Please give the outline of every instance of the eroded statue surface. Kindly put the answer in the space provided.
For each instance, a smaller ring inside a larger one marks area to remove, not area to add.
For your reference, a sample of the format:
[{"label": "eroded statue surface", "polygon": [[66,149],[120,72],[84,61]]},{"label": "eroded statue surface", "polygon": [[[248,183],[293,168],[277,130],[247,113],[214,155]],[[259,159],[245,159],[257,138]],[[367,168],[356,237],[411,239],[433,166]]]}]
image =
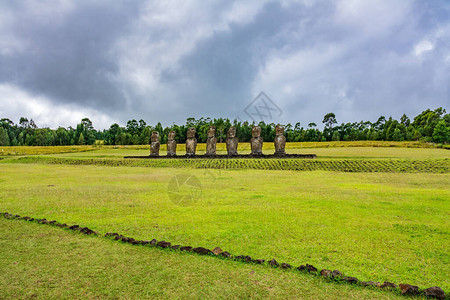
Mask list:
[{"label": "eroded statue surface", "polygon": [[284,135],[284,128],[283,126],[278,124],[276,127],[276,135],[274,140],[275,150],[275,154],[278,155],[283,155],[285,154],[285,150],[286,138]]},{"label": "eroded statue surface", "polygon": [[214,126],[210,126],[208,132],[207,132],[206,151],[206,156],[212,156],[216,155],[216,147],[217,139],[215,136],[216,127]]},{"label": "eroded statue surface", "polygon": [[192,127],[190,128],[189,128],[187,132],[186,149],[186,155],[191,156],[195,155],[197,143],[197,139],[195,137],[196,129]]},{"label": "eroded statue surface", "polygon": [[238,155],[237,149],[238,145],[238,139],[236,136],[236,129],[233,125],[232,127],[230,127],[227,133],[226,146],[227,150],[227,154],[230,156]]},{"label": "eroded statue surface", "polygon": [[262,155],[263,138],[261,136],[261,127],[257,126],[254,126],[252,129],[251,148],[251,154],[254,155]]},{"label": "eroded statue surface", "polygon": [[150,147],[150,156],[159,156],[160,144],[159,137],[159,133],[156,131],[152,131]]},{"label": "eroded statue surface", "polygon": [[176,135],[175,131],[170,131],[168,135],[167,148],[167,156],[176,156],[176,151],[177,143],[175,140],[175,135]]}]

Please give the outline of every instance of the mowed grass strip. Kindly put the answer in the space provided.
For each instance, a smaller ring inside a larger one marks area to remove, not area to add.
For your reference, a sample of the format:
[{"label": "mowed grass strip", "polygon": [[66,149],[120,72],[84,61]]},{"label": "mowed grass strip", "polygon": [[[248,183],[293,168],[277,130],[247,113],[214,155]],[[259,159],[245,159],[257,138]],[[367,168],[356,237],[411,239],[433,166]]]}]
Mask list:
[{"label": "mowed grass strip", "polygon": [[97,237],[89,237],[57,228],[24,221],[0,219],[0,296],[5,299],[20,298],[53,299],[112,298],[141,299],[146,298],[193,298],[220,299],[241,298],[349,299],[405,299],[400,293],[333,282],[295,271],[285,271],[210,257],[140,246],[133,246]]},{"label": "mowed grass strip", "polygon": [[[93,151],[100,155],[104,153],[109,156],[112,153],[125,151],[129,153],[128,155],[139,155],[139,153],[149,153],[150,145],[72,145],[68,146],[0,146],[0,156],[46,155],[49,154],[72,154],[91,155],[84,152]],[[332,141],[330,142],[290,142],[286,143],[286,148],[289,153],[303,153],[300,151],[314,148],[314,151],[318,151],[322,153],[321,149],[336,149],[331,151],[342,152],[335,148],[373,148],[382,153],[383,149],[393,148],[430,150],[439,148],[436,144],[412,141],[397,142],[395,141],[340,141],[338,142]],[[250,142],[241,142],[238,147],[238,152],[250,153]],[[263,149],[266,154],[273,153],[274,147],[274,142],[264,142]],[[206,150],[206,143],[197,143],[197,153],[204,154]],[[217,143],[217,151],[220,153],[226,153],[226,143]],[[178,153],[185,153],[185,144],[178,144],[177,149]],[[160,149],[162,154],[166,154],[166,144],[162,144]],[[411,151],[413,152],[427,152],[425,151]]]},{"label": "mowed grass strip", "polygon": [[84,158],[66,158],[42,156],[33,156],[4,160],[0,163],[30,163],[53,164],[81,165],[118,166],[145,167],[191,168],[202,169],[247,169],[270,170],[285,170],[308,171],[316,170],[350,172],[415,172],[438,173],[446,173],[450,172],[450,159],[425,159],[421,160],[415,159],[360,159],[356,160],[352,159],[334,159],[326,160],[304,159],[262,159],[254,158],[238,159],[234,158],[230,159],[187,159],[183,158],[175,159],[132,159]]},{"label": "mowed grass strip", "polygon": [[[249,255],[254,258],[271,259],[296,265],[310,263],[319,268],[338,269],[348,276],[354,276],[364,281],[386,281],[415,284],[424,287],[437,285],[448,291],[450,287],[448,276],[450,257],[450,225],[448,215],[450,208],[449,174],[411,173],[350,173],[315,171],[307,172],[259,170],[234,170],[153,168],[24,164],[0,164],[0,211],[56,220],[88,227],[101,232],[113,231],[139,239],[148,240],[154,238],[184,245],[201,246],[212,249],[217,246],[236,255]],[[198,184],[174,186],[174,178],[185,178],[192,175]]]}]

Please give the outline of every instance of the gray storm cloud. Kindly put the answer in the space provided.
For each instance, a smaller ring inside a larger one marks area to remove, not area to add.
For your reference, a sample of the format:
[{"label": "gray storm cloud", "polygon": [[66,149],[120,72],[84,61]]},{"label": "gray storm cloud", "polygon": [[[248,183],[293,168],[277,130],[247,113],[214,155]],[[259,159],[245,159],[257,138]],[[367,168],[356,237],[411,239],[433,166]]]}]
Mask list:
[{"label": "gray storm cloud", "polygon": [[[98,127],[107,127],[109,122],[124,123],[131,118],[142,118],[151,123],[183,122],[187,117],[238,117],[245,119],[244,108],[261,91],[267,92],[283,111],[280,122],[320,123],[323,115],[331,111],[335,112],[339,121],[375,120],[379,115],[391,115],[398,118],[404,112],[412,117],[427,108],[446,107],[450,101],[450,2],[446,1],[360,1],[275,1],[240,4],[227,1],[206,4],[199,1],[178,2],[124,1],[1,2],[0,8],[0,98],[6,102],[13,92],[19,105],[4,105],[0,110],[1,117],[17,118],[25,112],[35,119],[55,112],[51,109],[86,112]],[[55,122],[75,122],[70,119],[47,118],[43,125],[54,127],[74,125]],[[40,102],[43,108],[33,116]]]}]

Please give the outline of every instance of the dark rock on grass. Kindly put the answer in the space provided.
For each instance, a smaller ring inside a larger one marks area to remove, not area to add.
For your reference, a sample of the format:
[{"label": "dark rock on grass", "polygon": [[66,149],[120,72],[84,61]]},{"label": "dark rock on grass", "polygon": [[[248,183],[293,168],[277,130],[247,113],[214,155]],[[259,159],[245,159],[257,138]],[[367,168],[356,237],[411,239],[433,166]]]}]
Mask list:
[{"label": "dark rock on grass", "polygon": [[358,281],[359,280],[355,277],[350,277],[344,276],[346,277],[341,278],[345,281],[351,284],[356,284]]},{"label": "dark rock on grass", "polygon": [[192,251],[193,247],[189,246],[183,246],[179,248],[181,252],[182,251]]},{"label": "dark rock on grass", "polygon": [[171,247],[173,250],[178,250],[180,247],[180,245],[175,245]]},{"label": "dark rock on grass", "polygon": [[224,251],[219,247],[217,247],[213,249],[212,252],[213,253],[216,255],[218,255]]},{"label": "dark rock on grass", "polygon": [[317,268],[312,265],[306,264],[306,270],[311,273],[312,272],[317,272],[318,270]]},{"label": "dark rock on grass", "polygon": [[146,245],[150,243],[150,241],[142,241],[141,244],[145,246]]},{"label": "dark rock on grass", "polygon": [[171,247],[171,243],[166,241],[159,241],[157,244],[158,247],[165,248]]},{"label": "dark rock on grass", "polygon": [[34,221],[35,219],[34,218],[30,218],[29,221]]},{"label": "dark rock on grass", "polygon": [[299,270],[297,271],[306,271],[306,266],[305,265],[301,265],[295,269]]},{"label": "dark rock on grass", "polygon": [[279,267],[279,263],[274,259],[273,259],[269,261],[268,264],[273,267]]},{"label": "dark rock on grass", "polygon": [[332,277],[335,278],[339,278],[343,277],[343,274],[338,270],[333,270],[333,272],[331,274]]},{"label": "dark rock on grass", "polygon": [[117,237],[123,242],[127,243],[131,243],[131,244],[135,242],[135,239],[130,237],[121,236]]},{"label": "dark rock on grass", "polygon": [[113,238],[116,240],[120,240],[124,237],[122,235],[118,235]]},{"label": "dark rock on grass", "polygon": [[330,277],[331,277],[332,271],[327,269],[323,269],[322,271],[321,269],[320,275],[327,278]]},{"label": "dark rock on grass", "polygon": [[402,292],[402,294],[409,295],[417,295],[419,292],[419,288],[418,286],[414,286],[409,284],[399,284],[399,286]]},{"label": "dark rock on grass", "polygon": [[73,225],[68,228],[72,230],[77,230],[79,227],[79,225]]},{"label": "dark rock on grass", "polygon": [[205,255],[212,253],[210,250],[203,247],[199,247],[192,249],[192,251],[198,254]]},{"label": "dark rock on grass", "polygon": [[382,288],[396,288],[399,287],[395,284],[390,282],[385,282],[381,285],[379,286]]},{"label": "dark rock on grass", "polygon": [[423,293],[428,297],[440,299],[445,299],[445,294],[443,290],[439,287],[435,286],[433,287],[428,288],[424,290],[423,289]]},{"label": "dark rock on grass", "polygon": [[105,237],[109,237],[118,236],[120,235],[117,233],[113,233],[109,232],[105,234]]},{"label": "dark rock on grass", "polygon": [[85,228],[81,228],[80,231],[82,233],[88,235],[95,235],[96,233],[92,230],[87,227],[83,227]]},{"label": "dark rock on grass", "polygon": [[58,222],[54,220],[53,221],[49,221],[48,223],[53,225],[54,224]]},{"label": "dark rock on grass", "polygon": [[135,243],[135,239],[130,237],[128,237],[126,242],[133,244]]},{"label": "dark rock on grass", "polygon": [[154,246],[159,242],[155,239],[153,239],[150,241],[150,245]]},{"label": "dark rock on grass", "polygon": [[380,283],[378,282],[368,281],[366,282],[362,281],[359,283],[363,286],[370,286],[379,287],[380,285]]},{"label": "dark rock on grass", "polygon": [[233,260],[246,262],[249,263],[247,262],[252,262],[252,258],[250,256],[240,255],[233,258],[235,259]]},{"label": "dark rock on grass", "polygon": [[262,264],[266,261],[263,259],[255,259],[251,261],[257,264]]},{"label": "dark rock on grass", "polygon": [[231,254],[229,252],[225,251],[223,253],[222,251],[219,255],[226,258],[231,258]]},{"label": "dark rock on grass", "polygon": [[281,268],[284,269],[290,269],[293,267],[289,264],[287,263],[281,263]]}]

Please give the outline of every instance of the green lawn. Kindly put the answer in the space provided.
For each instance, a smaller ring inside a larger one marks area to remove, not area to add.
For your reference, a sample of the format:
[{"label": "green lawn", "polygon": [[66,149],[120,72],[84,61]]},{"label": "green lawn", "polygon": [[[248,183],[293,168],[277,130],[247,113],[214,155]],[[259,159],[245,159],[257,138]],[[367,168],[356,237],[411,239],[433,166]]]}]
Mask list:
[{"label": "green lawn", "polygon": [[[348,158],[357,159],[361,158],[388,159],[435,159],[450,158],[450,151],[445,149],[421,148],[382,147],[319,147],[321,143],[316,143],[318,147],[311,147],[315,145],[306,144],[302,146],[299,142],[296,148],[290,148],[296,146],[288,144],[289,148],[285,149],[287,153],[300,154],[316,154],[318,159],[339,158]],[[149,155],[149,149],[137,149],[132,146],[127,147],[109,148],[101,148],[97,150],[78,152],[74,152],[58,154],[54,154],[51,156],[66,157],[72,157],[97,158],[101,157],[110,158],[120,158],[124,156],[144,156]],[[239,151],[240,154],[250,154],[250,144],[240,144]],[[225,143],[217,146],[218,154],[226,154]],[[263,152],[266,154],[274,154],[273,145],[267,145]],[[203,155],[206,148],[205,144],[198,144],[198,154]],[[184,145],[179,145],[178,154],[183,156],[184,152]],[[159,155],[167,155],[163,144]]]},{"label": "green lawn", "polygon": [[145,298],[190,299],[271,298],[322,299],[405,299],[397,293],[360,287],[352,285],[329,282],[320,278],[294,271],[286,271],[210,257],[203,257],[193,254],[176,252],[140,246],[133,246],[100,238],[90,237],[53,227],[22,221],[0,219],[0,299],[49,299],[112,298],[140,299]]},{"label": "green lawn", "polygon": [[[408,173],[351,173],[318,171],[304,172],[291,171],[190,169],[22,164],[1,163],[0,168],[0,211],[79,224],[101,232],[114,231],[136,238],[166,240],[179,244],[213,248],[217,246],[234,254],[245,254],[256,258],[275,259],[295,265],[310,263],[319,268],[338,269],[361,280],[387,281],[416,284],[423,288],[436,285],[449,292],[450,232],[449,212],[450,208],[450,174]],[[170,182],[175,176],[188,173],[195,176],[194,187],[183,186],[177,194]],[[271,294],[244,294],[253,288],[239,285],[232,297],[245,295],[266,296]],[[169,271],[161,265],[158,270],[164,274]],[[248,268],[232,264],[228,268]],[[437,149],[419,149],[431,151],[448,151]],[[2,224],[2,232],[9,230]],[[191,293],[200,293],[200,289],[195,290]],[[43,236],[52,241],[52,236]],[[115,277],[118,271],[111,271]],[[179,260],[177,254],[172,259]]]}]

